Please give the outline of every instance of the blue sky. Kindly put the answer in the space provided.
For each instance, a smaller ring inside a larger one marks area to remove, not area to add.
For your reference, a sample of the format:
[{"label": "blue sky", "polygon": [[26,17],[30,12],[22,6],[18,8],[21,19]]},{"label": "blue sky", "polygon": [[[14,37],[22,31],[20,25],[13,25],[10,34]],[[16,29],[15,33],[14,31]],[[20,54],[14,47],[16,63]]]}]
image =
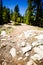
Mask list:
[{"label": "blue sky", "polygon": [[23,15],[25,12],[27,8],[27,0],[3,0],[3,5],[13,10],[14,10],[14,8],[18,3],[19,7],[20,13],[21,14]]},{"label": "blue sky", "polygon": [[[27,4],[27,0],[3,0],[3,5],[6,6],[6,7],[11,9],[14,10],[14,8],[18,3],[19,7],[20,13],[21,14],[23,15],[25,12],[27,8],[28,2]],[[43,0],[42,0],[42,1],[43,1]]]}]

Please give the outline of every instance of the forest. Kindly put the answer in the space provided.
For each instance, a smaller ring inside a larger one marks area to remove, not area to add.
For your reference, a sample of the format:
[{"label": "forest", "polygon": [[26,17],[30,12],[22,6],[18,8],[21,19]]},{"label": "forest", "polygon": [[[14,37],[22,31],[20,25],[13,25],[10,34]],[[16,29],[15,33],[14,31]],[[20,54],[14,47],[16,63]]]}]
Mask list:
[{"label": "forest", "polygon": [[4,5],[3,7],[3,3],[2,0],[0,0],[0,25],[6,24],[11,22],[9,21],[13,21],[15,25],[21,24],[22,23],[26,23],[27,25],[31,25],[36,26],[43,27],[43,2],[40,0],[27,0],[28,6],[26,10],[24,15],[22,16],[19,11],[19,7],[18,4],[14,7],[14,11],[10,10],[10,9],[5,7]]}]

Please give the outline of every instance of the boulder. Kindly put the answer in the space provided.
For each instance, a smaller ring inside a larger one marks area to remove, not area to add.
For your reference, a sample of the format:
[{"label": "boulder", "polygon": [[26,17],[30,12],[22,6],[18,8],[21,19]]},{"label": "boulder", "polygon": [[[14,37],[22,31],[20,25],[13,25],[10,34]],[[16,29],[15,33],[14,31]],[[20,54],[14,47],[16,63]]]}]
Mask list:
[{"label": "boulder", "polygon": [[37,40],[36,42],[35,40],[32,44],[33,47],[39,45],[43,44],[43,40]]},{"label": "boulder", "polygon": [[21,46],[25,46],[25,42],[21,42],[20,45]]},{"label": "boulder", "polygon": [[32,46],[31,48],[31,45],[27,45],[26,47],[22,47],[21,49],[23,53],[23,54],[30,50],[31,50]]},{"label": "boulder", "polygon": [[1,31],[1,34],[3,37],[6,36],[6,32],[4,31],[5,30]]},{"label": "boulder", "polygon": [[35,37],[35,38],[39,39],[43,39],[43,34],[41,34]]},{"label": "boulder", "polygon": [[11,48],[10,51],[11,56],[14,57],[16,56],[16,49],[15,48]]},{"label": "boulder", "polygon": [[34,50],[35,54],[32,56],[31,57],[32,59],[36,61],[36,60],[41,61],[39,60],[43,59],[43,45],[39,45],[39,46],[34,48]]},{"label": "boulder", "polygon": [[28,61],[26,65],[37,65],[33,60],[29,60],[31,61]]}]

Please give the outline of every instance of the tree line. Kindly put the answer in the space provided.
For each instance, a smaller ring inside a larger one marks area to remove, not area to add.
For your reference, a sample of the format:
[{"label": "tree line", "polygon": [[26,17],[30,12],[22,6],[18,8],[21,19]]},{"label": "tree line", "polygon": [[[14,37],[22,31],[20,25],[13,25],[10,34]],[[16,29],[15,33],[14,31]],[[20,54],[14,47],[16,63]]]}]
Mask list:
[{"label": "tree line", "polygon": [[19,11],[19,7],[18,4],[15,6],[14,11],[10,10],[9,8],[3,7],[2,0],[0,0],[0,24],[9,23],[11,19],[13,22],[14,20],[14,24],[16,24],[16,25],[21,23],[25,23],[31,25],[42,27],[43,27],[43,2],[40,0],[27,0],[28,6],[25,12],[25,14],[26,15],[22,16]]},{"label": "tree line", "polygon": [[10,16],[12,21],[14,21],[14,24],[18,25],[19,24],[23,22],[23,17],[19,12],[19,6],[17,4],[14,9],[14,13],[11,9],[11,12]]},{"label": "tree line", "polygon": [[0,25],[10,22],[10,9],[5,7],[5,5],[3,8],[2,0],[0,0]]},{"label": "tree line", "polygon": [[42,5],[43,2],[40,0],[28,0],[28,7],[26,11],[25,15],[24,19],[25,17],[25,21],[26,23],[31,25],[43,27],[43,3]]}]

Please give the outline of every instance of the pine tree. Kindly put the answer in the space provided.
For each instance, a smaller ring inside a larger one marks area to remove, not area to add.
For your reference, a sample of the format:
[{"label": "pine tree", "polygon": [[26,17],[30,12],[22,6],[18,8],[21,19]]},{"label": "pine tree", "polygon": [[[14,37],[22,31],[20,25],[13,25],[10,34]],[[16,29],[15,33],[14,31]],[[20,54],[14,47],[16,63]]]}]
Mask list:
[{"label": "pine tree", "polygon": [[12,20],[13,15],[13,11],[11,9],[10,14],[10,20]]},{"label": "pine tree", "polygon": [[9,23],[10,21],[10,12],[9,8],[3,7],[3,23]]},{"label": "pine tree", "polygon": [[28,8],[26,12],[28,13],[26,13],[27,19],[27,20],[29,23],[29,24],[37,26],[43,27],[43,12],[42,1],[40,0],[28,0]]},{"label": "pine tree", "polygon": [[20,15],[19,10],[19,6],[17,4],[14,9],[13,18],[14,24],[19,24],[21,19],[19,18],[21,18]]},{"label": "pine tree", "polygon": [[2,16],[3,12],[2,1],[3,0],[0,0],[0,25],[4,24],[3,23],[3,17]]},{"label": "pine tree", "polygon": [[34,0],[34,2],[36,6],[36,18],[35,25],[38,26],[43,26],[41,19],[42,17],[42,1],[40,0]]},{"label": "pine tree", "polygon": [[31,24],[32,20],[33,11],[33,7],[32,4],[33,0],[28,0],[28,10],[27,8],[28,12],[27,10],[28,14],[28,18],[27,16],[29,24]]},{"label": "pine tree", "polygon": [[19,13],[19,9],[18,4],[17,4],[14,9],[14,13],[15,12]]}]

